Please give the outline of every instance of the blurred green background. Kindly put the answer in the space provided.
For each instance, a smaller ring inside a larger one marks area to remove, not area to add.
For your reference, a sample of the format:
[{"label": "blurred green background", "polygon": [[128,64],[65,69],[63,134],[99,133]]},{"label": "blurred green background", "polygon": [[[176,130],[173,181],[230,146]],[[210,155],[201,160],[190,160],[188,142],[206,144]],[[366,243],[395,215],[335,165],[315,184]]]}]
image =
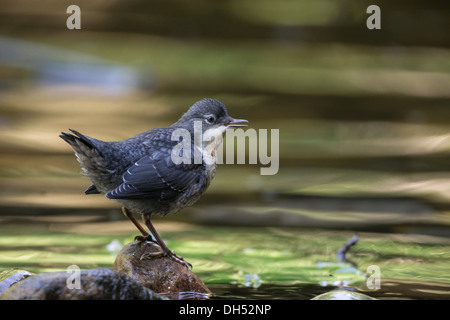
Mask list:
[{"label": "blurred green background", "polygon": [[[0,268],[22,267],[35,271],[60,270],[73,263],[86,267],[109,266],[113,259],[104,247],[112,240],[131,241],[136,230],[121,216],[119,205],[101,196],[85,196],[83,192],[90,182],[83,177],[70,147],[57,136],[71,127],[89,136],[108,141],[124,139],[151,128],[170,125],[196,101],[207,96],[224,102],[231,116],[250,120],[251,129],[280,129],[280,171],[274,176],[260,176],[259,165],[220,165],[212,185],[197,204],[177,215],[154,222],[171,247],[190,261],[207,283],[233,283],[244,274],[257,274],[263,284],[319,283],[322,276],[316,263],[323,260],[335,260],[334,253],[354,232],[360,233],[360,243],[355,246],[355,259],[362,272],[369,264],[379,264],[386,277],[407,283],[414,278],[438,297],[449,292],[450,242],[450,2],[444,1],[375,1],[331,0],[149,1],[59,1],[3,0],[0,11]],[[381,7],[381,30],[366,29],[367,9],[372,3]],[[81,8],[81,30],[68,30],[66,8],[73,3]],[[257,253],[253,264],[242,262]]]}]

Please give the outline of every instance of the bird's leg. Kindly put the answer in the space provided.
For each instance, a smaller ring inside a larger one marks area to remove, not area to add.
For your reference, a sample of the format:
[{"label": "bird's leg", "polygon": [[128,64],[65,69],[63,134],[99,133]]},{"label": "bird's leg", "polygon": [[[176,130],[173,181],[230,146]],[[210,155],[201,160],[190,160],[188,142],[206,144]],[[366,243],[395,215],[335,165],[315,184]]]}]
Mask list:
[{"label": "bird's leg", "polygon": [[132,214],[132,212],[125,207],[122,207],[122,211],[124,215],[128,217],[131,221],[137,228],[142,234],[142,236],[136,236],[134,240],[135,242],[138,241],[142,242],[147,241],[154,241],[151,236],[139,223],[134,217]]},{"label": "bird's leg", "polygon": [[160,246],[161,250],[160,252],[156,252],[152,254],[151,253],[151,257],[166,256],[179,263],[186,267],[188,269],[192,269],[192,265],[186,261],[180,256],[175,254],[174,251],[170,250],[161,238],[152,224],[150,220],[150,216],[148,215],[144,215],[145,223],[148,228],[155,239],[158,245]]}]

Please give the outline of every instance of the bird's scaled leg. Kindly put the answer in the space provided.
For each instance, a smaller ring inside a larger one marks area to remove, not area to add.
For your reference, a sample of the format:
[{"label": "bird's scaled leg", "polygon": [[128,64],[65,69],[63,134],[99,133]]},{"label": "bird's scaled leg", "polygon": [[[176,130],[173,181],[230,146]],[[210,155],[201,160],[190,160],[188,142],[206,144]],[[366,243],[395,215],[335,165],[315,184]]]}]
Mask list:
[{"label": "bird's scaled leg", "polygon": [[148,233],[139,223],[133,216],[131,211],[125,207],[122,207],[122,211],[125,216],[129,218],[132,223],[137,227],[137,229],[141,232],[142,236],[137,236],[134,238],[134,242],[141,242],[150,241],[155,242],[152,238],[151,234]]},{"label": "bird's scaled leg", "polygon": [[179,263],[188,269],[192,269],[192,265],[186,261],[180,256],[174,253],[174,251],[170,250],[160,237],[150,220],[150,216],[149,215],[145,215],[144,217],[145,223],[151,233],[155,239],[157,244],[160,246],[161,250],[160,252],[155,252],[151,254],[151,257],[155,257],[166,256],[175,261]]}]

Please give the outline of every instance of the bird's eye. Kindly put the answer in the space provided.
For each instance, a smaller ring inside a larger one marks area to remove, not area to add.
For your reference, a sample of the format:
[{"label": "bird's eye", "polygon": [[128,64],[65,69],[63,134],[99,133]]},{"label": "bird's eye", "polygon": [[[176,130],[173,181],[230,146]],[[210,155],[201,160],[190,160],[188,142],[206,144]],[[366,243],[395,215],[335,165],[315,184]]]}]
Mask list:
[{"label": "bird's eye", "polygon": [[213,115],[210,115],[206,116],[206,121],[211,124],[215,122],[216,119],[215,118]]}]

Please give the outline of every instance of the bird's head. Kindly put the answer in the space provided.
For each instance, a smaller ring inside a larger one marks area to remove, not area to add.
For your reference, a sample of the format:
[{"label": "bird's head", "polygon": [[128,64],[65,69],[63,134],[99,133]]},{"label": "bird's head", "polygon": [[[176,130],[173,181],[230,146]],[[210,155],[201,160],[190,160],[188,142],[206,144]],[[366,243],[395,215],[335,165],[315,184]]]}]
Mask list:
[{"label": "bird's head", "polygon": [[205,98],[195,103],[173,126],[176,126],[186,128],[192,132],[195,124],[201,124],[203,134],[207,130],[213,129],[218,130],[223,133],[225,133],[226,129],[231,128],[243,127],[247,126],[248,121],[243,119],[235,119],[228,115],[226,108],[220,101],[209,98]]}]

